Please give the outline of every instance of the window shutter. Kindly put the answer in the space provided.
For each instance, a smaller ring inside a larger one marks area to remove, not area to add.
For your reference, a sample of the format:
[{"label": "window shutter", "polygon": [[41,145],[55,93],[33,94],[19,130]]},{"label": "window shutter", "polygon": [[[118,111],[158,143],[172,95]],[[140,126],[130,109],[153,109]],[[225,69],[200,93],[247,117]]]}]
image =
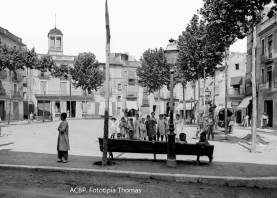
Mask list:
[{"label": "window shutter", "polygon": [[276,54],[277,52],[277,28],[274,32],[273,40],[274,54]]},{"label": "window shutter", "polygon": [[274,88],[277,88],[277,62],[274,63],[273,74]]}]

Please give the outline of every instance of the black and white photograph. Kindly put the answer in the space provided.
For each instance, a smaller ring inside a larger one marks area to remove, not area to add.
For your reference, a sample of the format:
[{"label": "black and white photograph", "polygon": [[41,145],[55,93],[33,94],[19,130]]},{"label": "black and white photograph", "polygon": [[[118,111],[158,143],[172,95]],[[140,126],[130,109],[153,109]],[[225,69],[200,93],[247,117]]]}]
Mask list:
[{"label": "black and white photograph", "polygon": [[277,198],[277,0],[78,0],[0,0],[0,198],[130,198]]}]

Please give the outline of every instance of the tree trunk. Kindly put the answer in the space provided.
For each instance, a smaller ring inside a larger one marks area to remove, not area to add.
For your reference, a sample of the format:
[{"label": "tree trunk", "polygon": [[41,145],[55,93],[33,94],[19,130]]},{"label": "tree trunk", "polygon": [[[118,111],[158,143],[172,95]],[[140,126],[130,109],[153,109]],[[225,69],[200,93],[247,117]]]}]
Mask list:
[{"label": "tree trunk", "polygon": [[182,86],[183,88],[183,104],[184,118],[185,123],[187,119],[186,114],[186,101],[185,97],[186,91],[186,85],[183,84]]},{"label": "tree trunk", "polygon": [[161,104],[160,95],[160,88],[158,91],[158,110],[157,108],[158,112],[157,110],[159,116],[160,114],[160,108]]},{"label": "tree trunk", "polygon": [[255,152],[256,150],[256,132],[257,114],[257,106],[256,89],[256,70],[255,66],[256,60],[255,61],[256,51],[256,27],[254,27],[252,33],[253,31],[253,38],[252,55],[252,106],[252,137],[251,152]]},{"label": "tree trunk", "polygon": [[200,114],[200,78],[198,75],[198,104],[197,108],[198,114],[197,119],[198,117],[197,121],[199,122]]},{"label": "tree trunk", "polygon": [[228,105],[228,65],[227,60],[228,62],[228,55],[229,51],[227,48],[225,51],[225,105],[224,116],[225,132],[226,138],[228,134],[228,119],[227,114],[228,108],[227,103]]},{"label": "tree trunk", "polygon": [[196,92],[196,83],[194,80],[193,84],[194,83],[193,91],[194,101],[194,116],[193,114],[194,118],[194,122],[195,124],[195,119],[196,111],[195,113],[196,107],[195,106]]},{"label": "tree trunk", "polygon": [[108,4],[107,0],[106,0],[105,5],[105,11],[106,29],[106,59],[105,78],[105,115],[104,126],[103,145],[103,151],[102,162],[102,166],[106,166],[107,164],[107,158],[108,144],[109,126],[109,95],[110,91],[109,86],[109,76],[110,78],[109,71],[109,65],[110,57],[109,59],[110,53],[110,32],[109,21]]}]

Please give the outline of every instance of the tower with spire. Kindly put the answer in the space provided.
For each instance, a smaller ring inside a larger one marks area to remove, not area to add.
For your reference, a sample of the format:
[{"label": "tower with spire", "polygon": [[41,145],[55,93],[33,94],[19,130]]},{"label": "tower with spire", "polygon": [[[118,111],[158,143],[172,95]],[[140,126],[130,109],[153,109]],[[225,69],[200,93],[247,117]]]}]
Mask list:
[{"label": "tower with spire", "polygon": [[57,28],[55,23],[55,27],[49,31],[48,36],[48,54],[51,55],[62,55],[63,53],[63,35],[62,31]]}]

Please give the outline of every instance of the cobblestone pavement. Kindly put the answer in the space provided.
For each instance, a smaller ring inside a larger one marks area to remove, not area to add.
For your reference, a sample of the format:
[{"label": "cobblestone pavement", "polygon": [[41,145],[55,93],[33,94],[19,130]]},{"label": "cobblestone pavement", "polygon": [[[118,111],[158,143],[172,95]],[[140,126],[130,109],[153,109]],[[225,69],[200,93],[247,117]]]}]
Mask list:
[{"label": "cobblestone pavement", "polygon": [[217,186],[213,186],[198,184],[185,184],[170,182],[159,181],[148,179],[136,179],[124,177],[96,176],[89,176],[85,174],[77,173],[66,174],[62,173],[30,171],[8,170],[0,170],[0,197],[7,198],[36,198],[40,197],[44,198],[57,197],[136,197],[151,198],[155,197],[164,198],[168,197],[173,198],[177,197],[188,198],[241,198],[277,198],[277,189],[272,190],[266,189],[258,189],[238,187]]}]

